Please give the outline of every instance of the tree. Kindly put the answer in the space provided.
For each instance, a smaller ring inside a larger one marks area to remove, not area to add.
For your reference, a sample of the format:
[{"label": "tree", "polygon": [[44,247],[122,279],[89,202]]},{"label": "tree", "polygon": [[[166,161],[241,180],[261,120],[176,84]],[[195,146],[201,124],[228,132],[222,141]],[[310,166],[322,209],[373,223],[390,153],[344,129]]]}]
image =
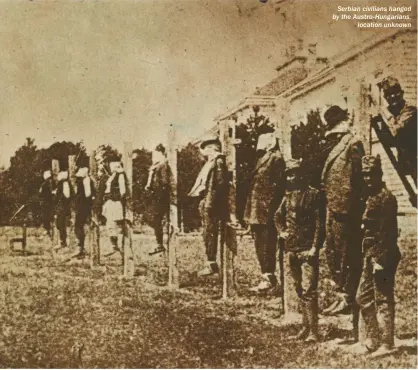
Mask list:
[{"label": "tree", "polygon": [[203,159],[198,148],[190,143],[179,152],[178,153],[178,163],[177,161],[178,179],[177,189],[178,197],[178,205],[181,212],[179,220],[182,222],[185,232],[193,231],[199,228],[201,224],[199,209],[198,210],[199,203],[199,199],[189,197],[188,195],[204,163]]},{"label": "tree", "polygon": [[14,155],[10,160],[10,167],[6,170],[0,173],[0,199],[1,203],[0,220],[1,224],[8,224],[11,217],[23,204],[25,207],[14,221],[18,223],[25,219],[31,225],[40,225],[40,217],[38,203],[38,195],[39,189],[43,181],[42,175],[44,170],[51,168],[51,159],[58,159],[64,167],[68,165],[68,155],[75,155],[81,158],[86,155],[84,147],[81,143],[63,142],[55,143],[46,149],[38,149],[33,138],[27,138],[25,143],[21,147],[17,149]]},{"label": "tree", "polygon": [[[236,201],[237,207],[236,212],[238,218],[242,220],[244,214],[246,201],[248,195],[250,184],[250,175],[254,169],[258,159],[257,156],[256,147],[258,138],[261,134],[275,131],[274,127],[271,123],[269,118],[261,114],[260,114],[260,106],[254,106],[253,109],[254,114],[249,117],[246,122],[237,124],[236,129],[236,137],[242,141],[236,148],[236,156],[237,160],[236,167],[237,186],[236,191],[237,197]],[[236,121],[237,123],[237,117],[232,117]]]},{"label": "tree", "polygon": [[306,118],[306,123],[300,122],[300,125],[292,128],[291,137],[291,142],[292,158],[301,159],[303,168],[302,172],[305,176],[305,181],[309,182],[310,185],[318,188],[320,187],[322,170],[331,148],[327,146],[325,138],[326,126],[322,121],[319,109],[309,111]]},{"label": "tree", "polygon": [[149,211],[149,199],[148,195],[145,191],[145,187],[147,183],[149,170],[152,162],[152,156],[151,152],[143,148],[139,149],[135,149],[133,152],[133,172],[132,177],[133,185],[132,183],[133,211],[135,216],[137,217],[141,215],[141,222],[145,222],[150,224],[151,213]]}]

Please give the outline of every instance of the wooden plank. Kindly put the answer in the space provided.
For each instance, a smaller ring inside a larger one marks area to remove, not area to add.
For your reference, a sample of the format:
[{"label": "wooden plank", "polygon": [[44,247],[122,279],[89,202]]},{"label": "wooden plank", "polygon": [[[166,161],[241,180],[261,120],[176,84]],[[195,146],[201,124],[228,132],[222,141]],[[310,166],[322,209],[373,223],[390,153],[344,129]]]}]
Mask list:
[{"label": "wooden plank", "polygon": [[[69,155],[68,158],[68,177],[72,188],[75,192],[76,186],[76,175],[75,177],[76,169],[76,162],[75,164],[76,156],[74,155]],[[69,244],[72,245],[74,244],[77,245],[77,241],[75,235],[71,230],[74,230],[75,215],[75,211],[73,205],[71,208],[70,230],[71,231],[66,234],[68,234]]]},{"label": "wooden plank", "polygon": [[[100,227],[99,218],[97,212],[98,208],[96,202],[99,200],[95,199],[93,205],[92,216],[90,224],[89,233],[89,247],[90,263],[90,267],[93,268],[100,265]],[[92,180],[97,192],[98,190],[97,164],[95,157],[95,152],[93,151],[89,158],[90,176]]]},{"label": "wooden plank", "polygon": [[133,185],[132,181],[133,177],[133,160],[132,162],[133,156],[133,149],[132,142],[128,141],[124,143],[124,148],[123,163],[126,175],[127,175],[130,194],[132,194],[132,189]]},{"label": "wooden plank", "polygon": [[68,157],[68,167],[69,179],[73,188],[74,189],[75,189],[76,183],[76,175],[75,177],[76,169],[76,163],[75,161],[76,157],[75,155],[71,155],[69,156]]},{"label": "wooden plank", "polygon": [[59,166],[59,161],[56,159],[52,159],[51,167],[52,171],[52,176],[53,174],[55,181],[58,174],[60,169]]},{"label": "wooden plank", "polygon": [[134,276],[135,270],[132,235],[133,233],[131,225],[126,219],[124,223],[123,238],[122,244],[123,258],[123,276],[126,278],[131,278]]},{"label": "wooden plank", "polygon": [[[134,276],[134,271],[135,269],[134,262],[132,236],[132,226],[129,220],[125,218],[123,229],[122,247],[123,259],[123,276],[130,278]],[[132,178],[133,173],[132,156],[133,152],[132,143],[133,142],[127,141],[124,144],[124,149],[123,162],[125,171],[127,178],[129,190],[129,195],[126,204],[126,215],[132,215],[133,210],[132,207]]]},{"label": "wooden plank", "polygon": [[[236,237],[236,230],[229,225],[222,224],[220,228],[221,241],[220,239],[222,281],[223,291],[223,300],[236,295],[234,264],[234,257],[236,253],[236,248],[237,244]],[[220,138],[222,145],[223,153],[226,157],[231,186],[230,185],[228,203],[229,213],[235,216],[236,206],[235,188],[236,178],[236,156],[234,143],[236,142],[235,133],[235,122],[231,120],[229,121],[223,121],[219,124]]]},{"label": "wooden plank", "polygon": [[[56,190],[56,183],[58,174],[60,170],[59,161],[56,159],[52,159],[51,167],[54,186],[54,190]],[[52,231],[51,240],[52,247],[54,247],[59,244],[59,240],[58,231],[56,227],[55,215],[55,211],[52,226],[51,233]]]},{"label": "wooden plank", "polygon": [[[179,228],[177,215],[173,213],[177,210],[170,207],[168,224],[167,237],[168,259],[169,276],[168,281],[168,286],[174,289],[179,288],[179,274],[177,262],[177,246],[178,242],[176,233]],[[173,175],[175,187],[177,188],[177,159],[178,155],[177,146],[177,141],[175,128],[171,125],[168,133],[167,154],[168,163],[171,169]],[[176,195],[177,191],[175,191]]]},{"label": "wooden plank", "polygon": [[223,299],[234,297],[236,294],[235,278],[234,263],[234,258],[236,254],[237,248],[237,243],[236,230],[228,224],[223,227],[221,225],[221,234],[225,234],[225,242],[221,244],[225,246],[221,249],[222,251],[222,281],[223,285],[222,294]]}]

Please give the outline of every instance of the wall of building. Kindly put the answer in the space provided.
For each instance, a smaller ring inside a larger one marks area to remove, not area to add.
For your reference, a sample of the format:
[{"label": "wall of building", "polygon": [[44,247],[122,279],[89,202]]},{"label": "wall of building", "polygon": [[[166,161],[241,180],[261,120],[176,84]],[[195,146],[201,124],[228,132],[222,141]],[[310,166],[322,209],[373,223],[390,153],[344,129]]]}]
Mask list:
[{"label": "wall of building", "polygon": [[[318,82],[316,87],[300,92],[289,97],[287,103],[277,101],[278,106],[286,107],[279,124],[289,127],[293,124],[306,121],[306,115],[310,110],[319,108],[323,114],[329,105],[337,104],[354,115],[354,132],[364,140],[366,152],[370,150],[369,129],[369,120],[370,114],[376,114],[376,108],[369,106],[368,97],[370,90],[375,97],[376,101],[385,104],[383,99],[379,99],[379,91],[376,85],[385,76],[392,75],[398,78],[405,91],[405,98],[410,104],[415,104],[417,98],[416,83],[417,78],[416,65],[417,61],[416,32],[404,32],[386,40],[345,62],[338,65]],[[374,142],[371,147],[373,154],[381,154],[383,164],[384,178],[389,189],[397,196],[400,214],[416,216],[416,211],[411,205],[406,192],[399,177],[390,162],[380,143]],[[286,127],[278,127],[280,134],[285,136],[290,135],[290,130]],[[290,137],[286,137],[282,140],[290,147]],[[284,152],[289,152],[290,148],[284,148]]]}]

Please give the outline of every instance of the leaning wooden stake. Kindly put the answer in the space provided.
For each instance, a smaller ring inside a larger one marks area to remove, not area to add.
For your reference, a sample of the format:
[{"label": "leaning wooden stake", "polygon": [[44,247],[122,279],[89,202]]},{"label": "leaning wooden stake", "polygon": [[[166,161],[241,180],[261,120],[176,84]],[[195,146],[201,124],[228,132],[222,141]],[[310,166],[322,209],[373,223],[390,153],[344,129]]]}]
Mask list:
[{"label": "leaning wooden stake", "polygon": [[123,277],[134,277],[134,260],[132,238],[132,229],[133,215],[132,219],[128,220],[133,213],[131,198],[132,196],[132,181],[133,175],[132,156],[133,152],[132,147],[132,142],[124,142],[124,149],[123,162],[127,178],[128,184],[129,189],[127,189],[129,196],[127,197],[124,222],[123,229],[122,250],[123,254]]}]

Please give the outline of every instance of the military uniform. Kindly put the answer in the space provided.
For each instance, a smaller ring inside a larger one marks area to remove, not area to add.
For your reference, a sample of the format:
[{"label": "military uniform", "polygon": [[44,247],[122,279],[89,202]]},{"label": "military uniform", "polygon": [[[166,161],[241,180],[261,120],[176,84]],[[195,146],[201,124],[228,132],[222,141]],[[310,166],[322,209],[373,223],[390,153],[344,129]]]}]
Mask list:
[{"label": "military uniform", "polygon": [[394,316],[395,312],[394,291],[395,275],[401,255],[397,243],[398,232],[397,223],[397,202],[395,196],[382,184],[378,192],[367,197],[366,206],[362,219],[363,270],[357,296],[357,301],[360,307],[365,323],[367,337],[372,346],[377,344],[377,340],[380,334],[381,343],[388,348],[392,348],[394,344]]},{"label": "military uniform", "polygon": [[[279,231],[279,235],[283,235],[284,232],[288,234],[285,238],[285,252],[287,256],[293,279],[296,292],[300,300],[300,305],[302,309],[304,327],[300,336],[306,335],[310,332],[315,337],[317,337],[318,321],[318,296],[317,291],[319,272],[319,249],[321,248],[324,238],[324,206],[322,197],[319,191],[311,187],[305,188],[302,187],[287,191],[276,214],[275,218],[277,227]],[[314,247],[315,253],[310,253]]]},{"label": "military uniform", "polygon": [[325,193],[327,213],[326,218],[326,257],[331,276],[337,287],[337,291],[344,299],[340,302],[336,301],[333,309],[339,310],[340,308],[349,306],[355,302],[355,297],[361,273],[361,249],[359,237],[360,231],[360,222],[364,204],[362,199],[363,183],[361,172],[361,158],[365,155],[363,143],[345,128],[338,129],[338,125],[348,118],[347,113],[337,106],[332,106],[324,115],[329,126],[328,136],[336,136],[337,140],[330,138],[336,143],[325,162],[321,177],[323,189]]},{"label": "military uniform", "polygon": [[398,149],[398,153],[399,162],[403,164],[408,174],[411,174],[416,184],[417,170],[417,107],[405,104],[399,115],[393,118],[391,124],[394,126],[396,145]]},{"label": "military uniform", "polygon": [[416,185],[417,181],[417,107],[407,104],[403,97],[404,93],[398,80],[392,76],[387,76],[379,85],[383,90],[383,94],[388,104],[388,109],[393,115],[389,121],[389,126],[395,140],[394,144],[396,145],[398,152],[398,157],[399,161],[406,173],[412,175]]}]

